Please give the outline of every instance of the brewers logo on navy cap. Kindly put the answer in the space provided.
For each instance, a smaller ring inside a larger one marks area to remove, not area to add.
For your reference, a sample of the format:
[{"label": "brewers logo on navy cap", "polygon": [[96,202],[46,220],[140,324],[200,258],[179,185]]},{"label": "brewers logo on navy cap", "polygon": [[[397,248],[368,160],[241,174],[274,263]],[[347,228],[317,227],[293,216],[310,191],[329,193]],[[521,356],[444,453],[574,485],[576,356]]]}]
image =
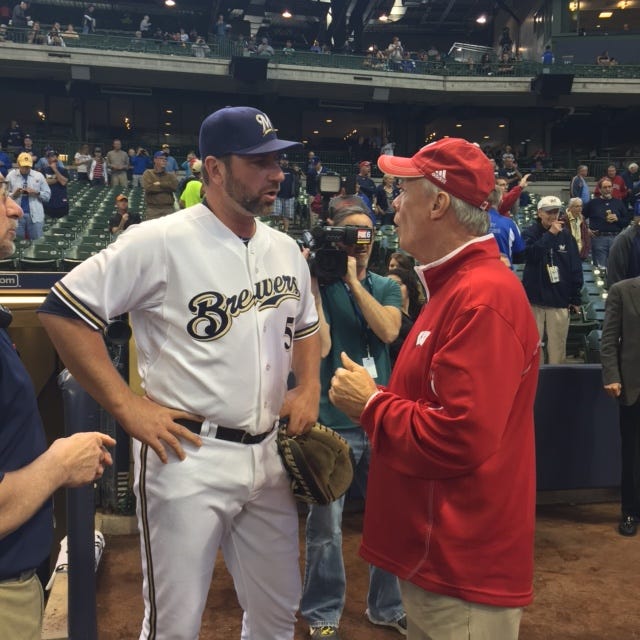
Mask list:
[{"label": "brewers logo on navy cap", "polygon": [[242,106],[238,107],[226,107],[211,114],[204,121],[201,127],[199,137],[199,146],[202,159],[208,156],[219,157],[229,155],[252,155],[276,152],[295,147],[302,147],[301,143],[292,141],[278,139],[277,132],[266,114],[255,108]]}]

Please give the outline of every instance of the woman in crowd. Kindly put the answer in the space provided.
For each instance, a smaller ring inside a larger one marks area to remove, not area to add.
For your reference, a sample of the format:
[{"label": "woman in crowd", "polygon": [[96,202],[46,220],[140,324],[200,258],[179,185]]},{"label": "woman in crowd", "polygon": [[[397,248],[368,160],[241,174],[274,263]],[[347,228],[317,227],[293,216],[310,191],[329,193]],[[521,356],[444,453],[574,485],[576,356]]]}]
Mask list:
[{"label": "woman in crowd", "polygon": [[415,271],[397,268],[389,270],[387,277],[397,282],[400,286],[402,297],[402,314],[400,331],[396,340],[389,345],[392,367],[395,362],[403,343],[420,311],[422,305],[421,300],[420,286]]},{"label": "woman in crowd", "polygon": [[101,148],[97,147],[94,150],[94,155],[90,165],[89,174],[89,180],[92,186],[104,186],[108,185],[108,173],[107,164],[102,154]]},{"label": "woman in crowd", "polygon": [[385,174],[382,179],[382,183],[378,185],[375,192],[376,212],[380,218],[382,225],[392,225],[395,214],[395,210],[393,206],[393,201],[399,194],[399,190],[395,182],[395,178],[391,175]]},{"label": "woman in crowd", "polygon": [[586,222],[582,214],[583,203],[580,197],[573,197],[568,202],[564,219],[566,226],[576,241],[580,257],[584,261],[590,256],[591,246],[591,236]]},{"label": "woman in crowd", "polygon": [[414,271],[415,261],[411,256],[401,252],[396,252],[391,254],[389,261],[388,268],[389,272],[396,269],[401,269],[405,271]]},{"label": "woman in crowd", "polygon": [[92,160],[93,159],[89,152],[89,145],[84,142],[74,156],[74,166],[76,167],[77,175],[78,181],[89,182],[89,172]]}]

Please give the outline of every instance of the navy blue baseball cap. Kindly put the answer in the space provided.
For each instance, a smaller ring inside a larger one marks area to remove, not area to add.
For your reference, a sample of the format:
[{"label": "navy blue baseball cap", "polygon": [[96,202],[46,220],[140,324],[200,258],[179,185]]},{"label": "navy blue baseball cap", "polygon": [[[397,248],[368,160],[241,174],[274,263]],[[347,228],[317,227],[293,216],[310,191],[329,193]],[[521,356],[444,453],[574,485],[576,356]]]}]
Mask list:
[{"label": "navy blue baseball cap", "polygon": [[268,116],[260,110],[250,107],[225,107],[209,115],[202,123],[199,135],[199,149],[203,159],[209,156],[221,157],[232,154],[237,155],[253,155],[270,153],[296,147],[302,147],[302,143],[279,139],[276,134],[277,130],[273,126]]}]

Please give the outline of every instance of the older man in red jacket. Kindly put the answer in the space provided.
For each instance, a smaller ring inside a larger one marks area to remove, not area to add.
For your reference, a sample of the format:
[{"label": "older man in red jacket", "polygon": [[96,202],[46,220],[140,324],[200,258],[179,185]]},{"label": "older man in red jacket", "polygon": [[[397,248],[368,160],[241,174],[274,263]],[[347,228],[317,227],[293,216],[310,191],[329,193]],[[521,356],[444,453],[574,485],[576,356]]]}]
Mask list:
[{"label": "older man in red jacket", "polygon": [[343,356],[343,368],[336,370],[329,399],[359,423],[371,439],[372,451],[361,555],[370,562],[399,576],[408,620],[409,640],[517,639],[522,608],[532,600],[535,505],[535,459],[533,409],[539,365],[539,337],[529,304],[518,279],[500,260],[496,243],[487,232],[487,197],[495,185],[490,163],[477,147],[461,139],[448,138],[422,148],[411,158],[383,156],[377,162],[383,172],[403,178],[403,193],[395,200],[400,247],[422,263],[417,269],[429,299],[405,341],[387,387],[378,389],[365,369]]}]

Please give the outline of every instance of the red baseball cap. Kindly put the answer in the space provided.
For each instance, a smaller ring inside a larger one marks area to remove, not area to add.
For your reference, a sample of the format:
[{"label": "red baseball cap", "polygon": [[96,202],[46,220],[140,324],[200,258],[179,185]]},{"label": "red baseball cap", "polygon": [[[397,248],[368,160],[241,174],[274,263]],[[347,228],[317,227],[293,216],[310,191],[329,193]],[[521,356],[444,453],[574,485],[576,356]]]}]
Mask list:
[{"label": "red baseball cap", "polygon": [[478,146],[460,138],[445,138],[423,147],[411,158],[386,155],[379,156],[377,165],[383,173],[402,178],[423,177],[460,200],[484,210],[488,209],[490,205],[487,200],[488,196],[495,187],[495,179],[493,167],[488,159]]},{"label": "red baseball cap", "polygon": [[358,166],[360,167],[367,166],[371,166],[371,162],[367,161],[361,161]]}]

